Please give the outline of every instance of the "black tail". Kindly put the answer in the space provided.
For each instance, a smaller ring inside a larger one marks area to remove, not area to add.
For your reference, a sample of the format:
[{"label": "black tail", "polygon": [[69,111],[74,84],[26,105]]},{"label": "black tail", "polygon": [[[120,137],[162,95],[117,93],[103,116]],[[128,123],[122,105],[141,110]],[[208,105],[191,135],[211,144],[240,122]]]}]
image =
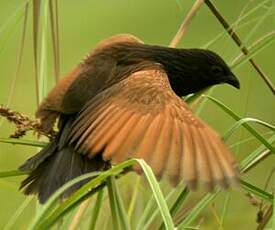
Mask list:
[{"label": "black tail", "polygon": [[[76,177],[89,172],[102,170],[107,167],[107,163],[102,160],[100,153],[97,158],[90,159],[80,154],[75,152],[72,146],[68,145],[67,139],[74,117],[62,117],[60,120],[61,124],[60,130],[56,138],[52,141],[36,155],[29,159],[22,165],[18,169],[22,171],[30,171],[29,175],[21,184],[20,189],[23,188],[26,195],[33,194],[38,194],[38,198],[41,203],[44,203],[57,189],[70,180]],[[66,197],[76,190],[89,180],[85,180],[71,187],[62,194],[62,198]]]}]

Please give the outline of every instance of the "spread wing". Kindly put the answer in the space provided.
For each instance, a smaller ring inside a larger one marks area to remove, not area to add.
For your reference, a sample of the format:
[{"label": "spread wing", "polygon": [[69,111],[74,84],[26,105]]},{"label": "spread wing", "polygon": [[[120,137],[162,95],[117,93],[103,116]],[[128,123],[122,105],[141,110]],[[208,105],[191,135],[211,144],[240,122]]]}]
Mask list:
[{"label": "spread wing", "polygon": [[[203,122],[193,114],[185,102],[174,93],[170,86],[166,73],[160,69],[149,69],[133,73],[126,79],[102,92],[87,103],[85,107],[79,114],[73,125],[69,138],[71,143],[77,151],[91,158],[100,153],[105,161],[109,160],[114,164],[124,161],[129,158],[142,158],[150,165],[155,175],[159,178],[166,172],[172,183],[177,184],[183,177],[190,188],[196,188],[198,183],[204,184],[211,191],[216,183],[225,187],[232,182],[237,182],[238,174],[235,165],[235,161],[227,147],[221,141],[217,134]],[[135,164],[134,171],[141,172],[140,166]]]}]

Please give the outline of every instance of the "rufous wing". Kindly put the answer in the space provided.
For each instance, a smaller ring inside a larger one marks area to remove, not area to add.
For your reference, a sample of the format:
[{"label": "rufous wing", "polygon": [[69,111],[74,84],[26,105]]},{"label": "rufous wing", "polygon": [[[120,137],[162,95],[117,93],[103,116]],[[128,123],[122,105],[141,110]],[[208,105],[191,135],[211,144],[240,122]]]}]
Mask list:
[{"label": "rufous wing", "polygon": [[[201,120],[195,116],[184,101],[176,95],[170,86],[166,73],[161,68],[153,68],[133,73],[127,78],[102,92],[88,102],[83,110],[79,113],[70,133],[70,142],[78,152],[92,158],[98,154],[102,154],[103,159],[116,164],[131,158],[140,158],[145,160],[151,167],[157,178],[161,178],[165,171],[172,184],[178,184],[183,178],[190,189],[195,189],[198,184],[203,184],[208,190],[212,190],[216,184],[226,187],[230,184],[238,182],[238,172],[234,158],[228,148],[222,142],[215,132]],[[133,169],[139,173],[143,170],[137,163]]]}]

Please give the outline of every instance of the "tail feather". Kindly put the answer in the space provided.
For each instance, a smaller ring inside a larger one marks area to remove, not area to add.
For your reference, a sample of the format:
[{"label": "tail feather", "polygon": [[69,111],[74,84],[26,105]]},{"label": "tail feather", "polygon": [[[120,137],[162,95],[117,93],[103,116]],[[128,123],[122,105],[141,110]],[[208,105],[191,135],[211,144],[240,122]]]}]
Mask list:
[{"label": "tail feather", "polygon": [[[66,142],[66,137],[70,129],[72,118],[65,123],[63,120],[64,126],[59,133],[63,134],[58,136],[36,155],[28,160],[18,169],[22,171],[31,171],[29,175],[21,184],[20,189],[24,189],[24,193],[27,195],[32,194],[38,194],[38,198],[41,203],[44,203],[55,191],[67,182],[79,176],[89,172],[101,170],[106,168],[106,163],[101,159],[100,155],[92,159],[90,159],[74,151],[73,147]],[[78,183],[68,189],[62,194],[62,198],[68,197],[72,193],[88,181],[89,180],[85,180]]]}]

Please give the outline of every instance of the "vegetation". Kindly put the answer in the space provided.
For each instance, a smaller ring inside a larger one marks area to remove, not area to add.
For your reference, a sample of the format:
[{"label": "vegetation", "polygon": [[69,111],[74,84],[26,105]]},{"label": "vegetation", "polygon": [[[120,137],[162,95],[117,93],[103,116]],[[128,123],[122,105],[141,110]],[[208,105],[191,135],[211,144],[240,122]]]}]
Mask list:
[{"label": "vegetation", "polygon": [[[224,140],[236,154],[242,174],[241,188],[225,191],[217,190],[213,193],[189,192],[182,183],[174,189],[164,180],[158,183],[149,166],[142,160],[132,159],[115,166],[104,172],[95,172],[84,175],[71,181],[58,190],[45,205],[40,206],[34,197],[25,197],[17,190],[24,175],[16,170],[19,165],[48,141],[45,137],[38,141],[29,131],[20,139],[8,138],[14,131],[14,126],[3,117],[0,121],[0,210],[0,229],[47,229],[51,227],[61,229],[173,229],[233,229],[275,229],[274,198],[275,181],[274,177],[275,131],[274,85],[275,77],[274,63],[275,35],[275,3],[271,0],[214,1],[157,1],[86,1],[28,0],[17,2],[13,0],[0,2],[0,16],[2,23],[0,27],[0,68],[1,74],[0,103],[6,107],[0,107],[0,115],[7,117],[7,107],[32,117],[37,105],[56,81],[74,65],[89,50],[100,40],[117,33],[133,33],[148,43],[167,45],[182,47],[201,47],[215,50],[226,59],[241,82],[241,92],[227,86],[219,86],[184,99],[191,105],[195,112],[219,131]],[[57,197],[71,185],[89,177],[94,178],[65,201],[60,202]],[[144,178],[131,173],[122,176],[122,171],[137,162],[143,167]],[[35,129],[35,123],[28,122],[27,130]],[[17,123],[17,131],[22,131],[22,126]],[[16,114],[25,121],[29,118]],[[181,26],[177,28],[184,16]]]}]

